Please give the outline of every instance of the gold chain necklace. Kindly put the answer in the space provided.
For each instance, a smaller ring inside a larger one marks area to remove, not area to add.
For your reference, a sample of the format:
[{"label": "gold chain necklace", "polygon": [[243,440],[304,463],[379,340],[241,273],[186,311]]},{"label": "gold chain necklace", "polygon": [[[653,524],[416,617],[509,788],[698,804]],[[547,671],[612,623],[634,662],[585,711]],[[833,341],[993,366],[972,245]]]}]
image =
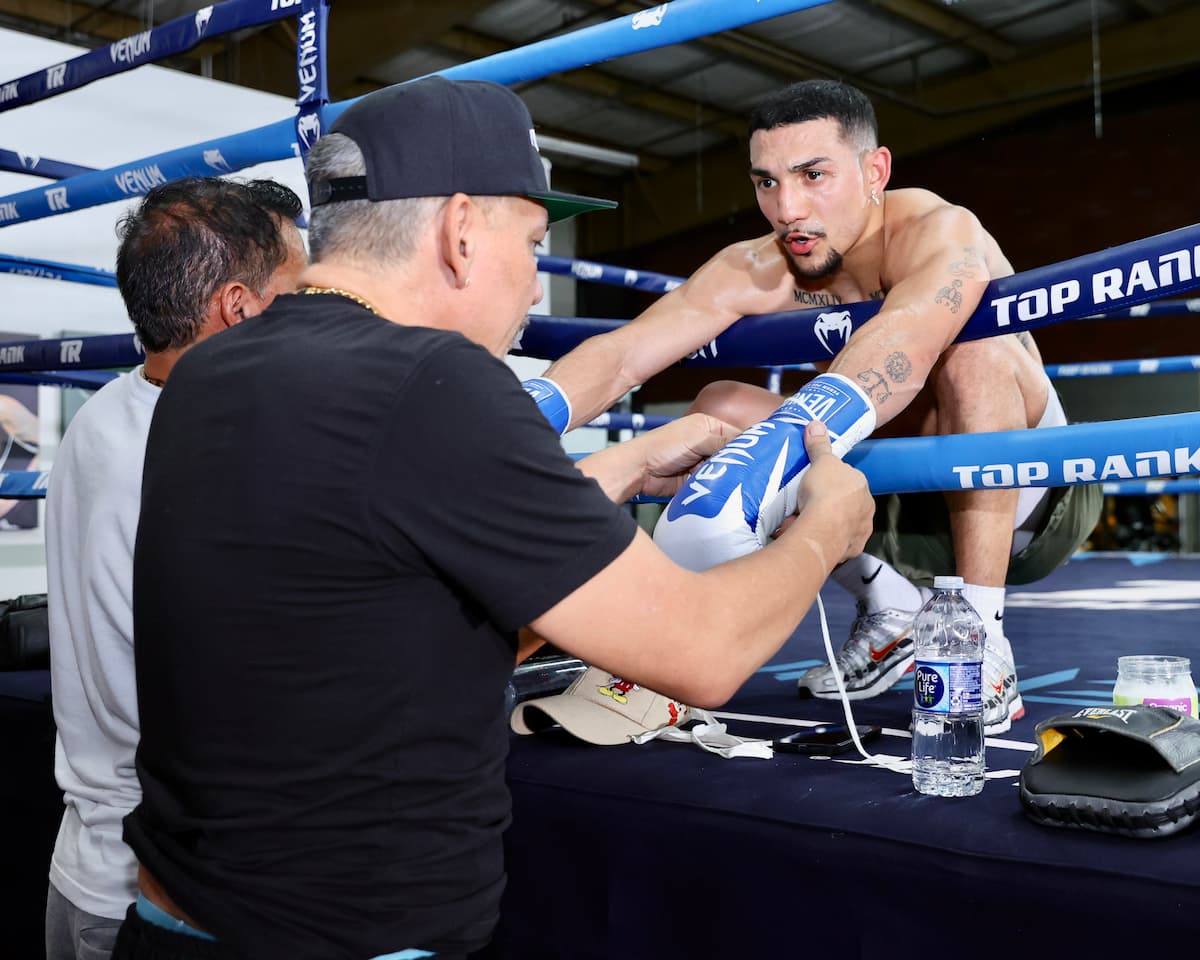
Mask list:
[{"label": "gold chain necklace", "polygon": [[165,387],[165,381],[161,379],[152,377],[147,374],[143,365],[141,368],[141,375],[143,379],[151,384],[161,388]]},{"label": "gold chain necklace", "polygon": [[298,291],[301,295],[314,295],[329,294],[339,296],[355,302],[377,316],[382,316],[377,308],[368,301],[355,293],[338,287],[308,286]]}]

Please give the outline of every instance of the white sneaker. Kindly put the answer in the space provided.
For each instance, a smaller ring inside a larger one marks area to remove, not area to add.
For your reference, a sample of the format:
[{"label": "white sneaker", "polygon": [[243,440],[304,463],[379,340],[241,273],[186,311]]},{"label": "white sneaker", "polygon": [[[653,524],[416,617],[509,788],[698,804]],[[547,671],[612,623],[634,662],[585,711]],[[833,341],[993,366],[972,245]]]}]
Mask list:
[{"label": "white sneaker", "polygon": [[989,637],[986,643],[983,663],[982,680],[984,705],[983,714],[985,736],[1007,732],[1010,728],[1012,721],[1021,719],[1026,712],[1019,691],[1011,647],[1006,637],[1002,636],[997,640]]},{"label": "white sneaker", "polygon": [[[852,700],[870,698],[889,689],[905,674],[912,670],[914,662],[911,630],[917,611],[905,611],[889,608],[868,615],[859,600],[856,618],[852,624],[849,637],[834,659],[841,670],[848,698]],[[823,664],[808,669],[798,680],[798,694],[803,698],[837,699],[839,695],[835,677],[829,664]]]}]

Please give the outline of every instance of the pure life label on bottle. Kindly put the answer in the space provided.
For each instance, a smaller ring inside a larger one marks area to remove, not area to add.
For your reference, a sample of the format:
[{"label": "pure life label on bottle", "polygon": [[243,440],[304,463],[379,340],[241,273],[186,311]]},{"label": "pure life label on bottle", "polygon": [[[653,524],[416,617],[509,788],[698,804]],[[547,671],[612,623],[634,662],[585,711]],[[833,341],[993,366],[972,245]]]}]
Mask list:
[{"label": "pure life label on bottle", "polygon": [[933,713],[952,714],[978,712],[982,710],[982,665],[978,662],[923,662],[917,662],[914,679],[914,696],[917,709]]}]

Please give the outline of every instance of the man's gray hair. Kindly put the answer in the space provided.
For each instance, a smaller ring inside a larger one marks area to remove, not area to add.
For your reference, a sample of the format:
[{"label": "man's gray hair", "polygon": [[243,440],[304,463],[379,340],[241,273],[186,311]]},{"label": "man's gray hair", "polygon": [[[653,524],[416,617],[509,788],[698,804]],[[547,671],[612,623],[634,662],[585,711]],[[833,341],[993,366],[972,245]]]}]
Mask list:
[{"label": "man's gray hair", "polygon": [[[441,197],[377,201],[363,199],[328,203],[312,208],[309,227],[309,244],[312,263],[335,257],[358,263],[383,263],[407,260],[414,252],[419,233],[447,200]],[[363,155],[356,142],[342,134],[332,133],[321,137],[309,152],[306,164],[306,177],[310,183],[320,179],[362,176],[366,171]]]}]

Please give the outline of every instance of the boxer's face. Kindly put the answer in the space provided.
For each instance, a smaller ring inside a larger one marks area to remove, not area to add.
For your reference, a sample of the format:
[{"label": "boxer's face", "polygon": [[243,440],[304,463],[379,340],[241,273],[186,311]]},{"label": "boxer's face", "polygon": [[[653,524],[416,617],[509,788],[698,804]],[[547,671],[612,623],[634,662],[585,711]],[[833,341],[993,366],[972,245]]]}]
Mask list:
[{"label": "boxer's face", "polygon": [[845,141],[839,121],[826,118],[755,131],[750,139],[751,175],[759,207],[777,234],[781,246],[799,275],[814,280],[834,274],[841,265],[843,256],[864,232],[872,203],[867,158],[870,154]]}]

